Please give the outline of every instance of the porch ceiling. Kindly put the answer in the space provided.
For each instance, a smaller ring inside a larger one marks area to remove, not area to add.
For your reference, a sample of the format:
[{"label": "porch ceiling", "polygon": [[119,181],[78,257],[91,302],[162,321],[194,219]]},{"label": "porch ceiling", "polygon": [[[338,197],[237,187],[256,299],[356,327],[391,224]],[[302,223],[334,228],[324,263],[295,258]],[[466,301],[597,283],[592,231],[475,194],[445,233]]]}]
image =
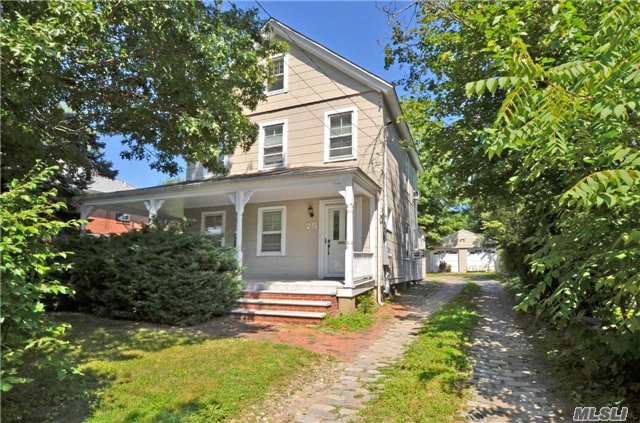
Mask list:
[{"label": "porch ceiling", "polygon": [[145,201],[153,199],[163,199],[164,203],[161,209],[161,215],[172,217],[182,217],[184,208],[194,208],[227,205],[232,205],[229,194],[241,190],[254,192],[249,203],[260,203],[300,199],[340,197],[338,191],[344,187],[345,180],[353,180],[354,195],[373,195],[377,190],[377,186],[358,168],[336,168],[314,169],[313,172],[297,170],[279,174],[264,173],[255,175],[255,177],[228,177],[178,184],[115,192],[85,195],[77,200],[81,205],[111,208],[134,214],[146,214]]}]

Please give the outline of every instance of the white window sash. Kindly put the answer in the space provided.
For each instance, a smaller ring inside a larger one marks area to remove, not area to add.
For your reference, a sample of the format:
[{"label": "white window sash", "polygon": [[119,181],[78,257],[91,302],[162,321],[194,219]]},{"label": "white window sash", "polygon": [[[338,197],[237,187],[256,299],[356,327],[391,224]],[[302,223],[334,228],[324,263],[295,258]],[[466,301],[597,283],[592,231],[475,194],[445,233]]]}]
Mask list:
[{"label": "white window sash", "polygon": [[[283,74],[282,72],[283,80],[283,88],[275,90],[269,90],[269,85],[268,80],[265,84],[265,95],[273,95],[277,94],[286,93],[288,89],[288,54],[284,53],[284,54],[275,55],[270,59],[275,60],[282,58],[283,64]],[[281,74],[277,74],[272,76],[277,76]]]},{"label": "white window sash", "polygon": [[[258,208],[258,217],[257,240],[257,256],[286,256],[286,206],[275,206],[273,207],[264,207]],[[279,231],[263,231],[263,217],[265,212],[272,212],[277,211],[281,212],[281,225]],[[262,241],[263,235],[273,235],[276,234],[280,234],[280,251],[262,251]]]},{"label": "white window sash", "polygon": [[210,211],[208,212],[201,212],[201,232],[207,235],[206,228],[206,218],[212,216],[222,216],[221,229],[222,227],[221,242],[221,246],[225,246],[226,228],[225,229],[226,221],[226,211]]},{"label": "white window sash", "polygon": [[[348,160],[352,160],[357,158],[357,150],[358,146],[357,142],[358,128],[358,112],[356,107],[327,111],[324,119],[325,124],[324,133],[324,162],[330,162]],[[349,155],[335,157],[331,157],[331,151],[348,147],[339,147],[331,148],[331,140],[342,136],[331,136],[331,117],[339,114],[343,114],[345,113],[351,113],[351,154]]]},{"label": "white window sash", "polygon": [[[278,121],[261,123],[259,126],[259,157],[258,170],[264,170],[269,169],[282,168],[287,166],[287,154],[288,134],[287,136],[288,128],[288,122],[286,119]],[[282,165],[265,165],[265,157],[274,156],[278,154],[274,153],[265,155],[265,148],[270,148],[280,146],[280,145],[275,145],[265,146],[265,127],[275,126],[278,125],[282,125],[282,144],[281,142],[282,152]]]}]

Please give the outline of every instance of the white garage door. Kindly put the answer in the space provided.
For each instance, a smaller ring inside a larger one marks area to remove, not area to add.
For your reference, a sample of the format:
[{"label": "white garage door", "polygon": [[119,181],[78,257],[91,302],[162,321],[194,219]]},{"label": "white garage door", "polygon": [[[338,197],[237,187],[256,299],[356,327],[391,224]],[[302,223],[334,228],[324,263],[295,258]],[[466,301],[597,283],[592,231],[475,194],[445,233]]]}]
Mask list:
[{"label": "white garage door", "polygon": [[450,266],[452,272],[459,272],[458,261],[458,253],[455,249],[450,251],[442,251],[433,253],[431,256],[430,270],[433,272],[439,272],[439,264],[444,261],[446,263]]},{"label": "white garage door", "polygon": [[495,251],[485,250],[474,250],[469,252],[467,258],[467,271],[472,272],[491,272],[495,271],[496,267],[496,260],[497,254]]}]

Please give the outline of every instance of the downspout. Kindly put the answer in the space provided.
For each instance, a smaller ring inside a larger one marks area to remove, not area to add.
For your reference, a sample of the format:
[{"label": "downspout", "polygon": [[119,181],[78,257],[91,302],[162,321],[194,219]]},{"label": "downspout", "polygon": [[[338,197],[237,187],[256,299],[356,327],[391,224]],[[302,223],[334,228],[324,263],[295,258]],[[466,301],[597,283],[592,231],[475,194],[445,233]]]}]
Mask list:
[{"label": "downspout", "polygon": [[[379,256],[382,261],[383,274],[378,279],[378,302],[382,303],[384,298],[384,294],[389,294],[390,291],[389,286],[389,282],[387,278],[387,271],[384,265],[387,253],[387,240],[386,227],[387,221],[388,199],[387,188],[388,166],[387,152],[388,146],[387,137],[385,136],[383,144],[383,200],[382,223],[382,250]],[[385,128],[394,123],[390,121],[385,124]]]}]

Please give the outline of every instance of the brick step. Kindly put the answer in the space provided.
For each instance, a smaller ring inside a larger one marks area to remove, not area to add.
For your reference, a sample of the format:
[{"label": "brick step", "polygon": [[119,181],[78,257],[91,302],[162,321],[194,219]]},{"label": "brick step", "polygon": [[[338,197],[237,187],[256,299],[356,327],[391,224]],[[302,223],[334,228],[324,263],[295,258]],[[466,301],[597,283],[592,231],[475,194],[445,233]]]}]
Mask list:
[{"label": "brick step", "polygon": [[271,291],[243,291],[243,298],[250,299],[262,299],[285,300],[293,300],[316,301],[328,301],[335,305],[336,301],[336,295],[318,294],[298,293]]},{"label": "brick step", "polygon": [[238,308],[231,310],[232,314],[238,315],[241,320],[264,322],[302,323],[311,324],[318,323],[328,314],[324,312],[298,311],[282,310],[256,310],[244,308]]},{"label": "brick step", "polygon": [[333,305],[331,301],[310,300],[288,299],[271,299],[242,298],[238,300],[238,302],[241,308],[253,310],[271,310],[302,311],[324,312],[328,312]]}]

